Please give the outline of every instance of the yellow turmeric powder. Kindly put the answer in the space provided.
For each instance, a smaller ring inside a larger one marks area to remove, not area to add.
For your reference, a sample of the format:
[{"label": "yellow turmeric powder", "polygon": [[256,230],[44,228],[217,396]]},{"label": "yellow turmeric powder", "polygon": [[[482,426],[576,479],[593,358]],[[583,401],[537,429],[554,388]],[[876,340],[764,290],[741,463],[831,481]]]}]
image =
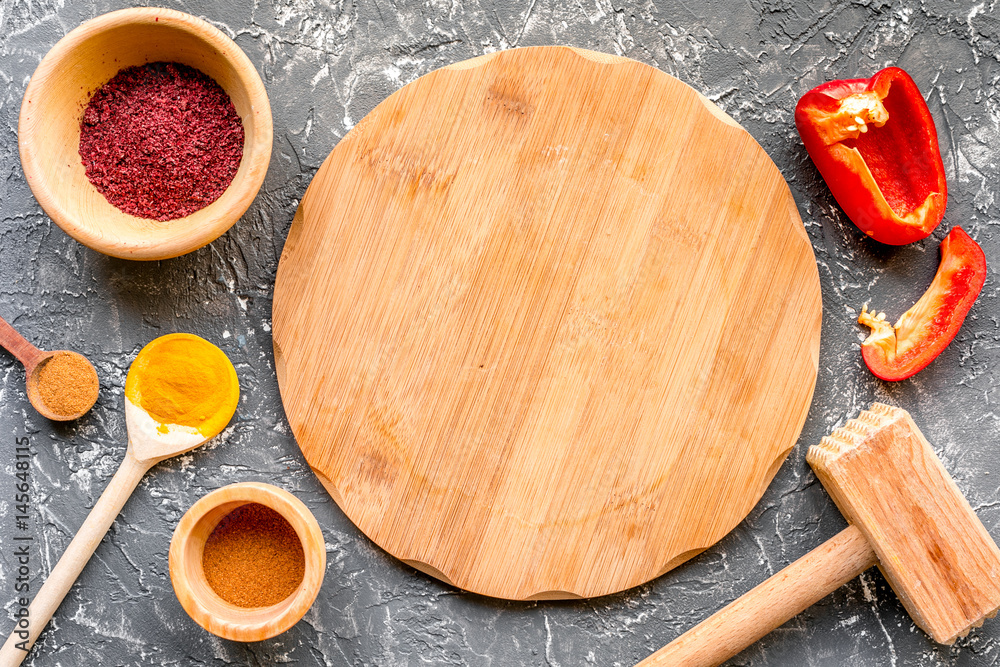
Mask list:
[{"label": "yellow turmeric powder", "polygon": [[224,428],[234,411],[239,399],[239,385],[235,370],[226,355],[215,345],[193,334],[171,334],[155,339],[142,349],[131,367],[126,380],[125,396],[135,405],[141,408],[160,425],[158,431],[166,433],[170,424],[193,428],[207,437],[212,437]]}]

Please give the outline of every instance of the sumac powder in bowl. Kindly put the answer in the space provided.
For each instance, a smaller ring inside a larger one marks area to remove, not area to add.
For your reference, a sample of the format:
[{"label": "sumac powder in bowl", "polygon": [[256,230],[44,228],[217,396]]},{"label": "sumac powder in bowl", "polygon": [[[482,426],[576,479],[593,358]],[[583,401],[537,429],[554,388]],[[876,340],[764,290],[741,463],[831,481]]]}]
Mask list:
[{"label": "sumac powder in bowl", "polygon": [[161,7],[137,7],[105,13],[71,30],[41,60],[25,90],[17,125],[18,148],[26,181],[45,213],[66,233],[88,247],[114,257],[137,260],[162,260],[189,253],[219,238],[244,215],[262,186],[270,161],[273,136],[272,118],[267,93],[254,64],[235,42],[210,23],[189,14]]},{"label": "sumac powder in bowl", "polygon": [[124,68],[93,94],[82,117],[79,152],[88,179],[109,202],[122,211],[136,217],[167,221],[187,216],[212,203],[224,193],[238,171],[243,152],[244,128],[232,102],[226,93],[214,80],[195,68],[174,62],[156,62]]}]

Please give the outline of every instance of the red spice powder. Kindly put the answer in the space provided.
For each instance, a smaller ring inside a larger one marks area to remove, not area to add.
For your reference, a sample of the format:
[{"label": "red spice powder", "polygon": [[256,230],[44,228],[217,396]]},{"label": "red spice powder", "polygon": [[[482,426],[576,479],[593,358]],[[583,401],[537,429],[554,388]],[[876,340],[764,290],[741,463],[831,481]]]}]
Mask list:
[{"label": "red spice powder", "polygon": [[226,516],[210,534],[204,546],[202,565],[207,582],[220,597],[234,605],[246,608],[265,607],[279,603],[294,593],[304,578],[305,560],[302,544],[291,524],[277,511],[258,503],[249,503],[239,507]]},{"label": "red spice powder", "polygon": [[83,115],[79,152],[89,180],[112,205],[133,216],[165,221],[187,216],[215,201],[227,188],[237,172],[243,153],[244,127],[228,95],[215,81],[197,69],[178,63],[157,62],[123,69],[93,95]]}]

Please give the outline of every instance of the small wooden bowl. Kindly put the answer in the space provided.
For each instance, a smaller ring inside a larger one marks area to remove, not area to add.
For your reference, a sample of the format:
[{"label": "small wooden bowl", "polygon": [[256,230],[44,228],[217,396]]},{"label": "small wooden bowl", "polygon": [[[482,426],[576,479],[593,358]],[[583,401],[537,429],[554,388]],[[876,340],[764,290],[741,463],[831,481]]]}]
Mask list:
[{"label": "small wooden bowl", "polygon": [[[227,231],[245,212],[261,187],[270,158],[273,132],[271,110],[263,83],[246,54],[217,28],[188,14],[168,9],[136,8],[111,12],[84,23],[62,38],[43,59],[30,80],[21,107],[18,132],[20,157],[28,184],[45,212],[69,235],[98,252],[127,259],[156,260],[179,256],[203,246]],[[88,180],[79,154],[80,122],[91,95],[123,68],[158,61],[178,62],[196,68],[214,79],[229,95],[243,123],[245,133],[244,154],[236,176],[221,197],[208,206],[188,216],[164,222],[133,217],[112,206]]]},{"label": "small wooden bowl", "polygon": [[[283,632],[298,622],[313,603],[322,584],[326,562],[325,542],[318,523],[307,507],[293,495],[275,486],[257,482],[245,482],[222,487],[201,498],[185,513],[174,532],[169,551],[169,568],[173,588],[182,606],[195,622],[211,633],[230,640],[248,642],[265,640]],[[223,518],[239,507],[249,503],[257,503],[267,506],[282,515],[294,529],[302,544],[305,560],[304,578],[295,591],[283,601],[267,607],[247,608],[236,606],[221,598],[212,588],[205,577],[202,562],[205,544],[209,536]]]}]

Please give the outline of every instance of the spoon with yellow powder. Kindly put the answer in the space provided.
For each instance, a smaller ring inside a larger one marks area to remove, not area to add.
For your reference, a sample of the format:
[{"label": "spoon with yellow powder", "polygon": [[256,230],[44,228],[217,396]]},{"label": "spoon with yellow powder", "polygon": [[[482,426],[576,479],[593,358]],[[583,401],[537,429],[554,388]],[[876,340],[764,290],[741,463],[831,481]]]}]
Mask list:
[{"label": "spoon with yellow powder", "polygon": [[0,667],[14,667],[21,662],[79,575],[125,503],[145,473],[158,462],[194,449],[220,433],[234,414],[240,394],[236,372],[226,355],[212,343],[192,334],[171,334],[155,339],[144,347],[130,367],[125,384],[125,415],[129,441],[124,461],[29,607],[28,617],[17,622],[14,631],[0,650]]}]

